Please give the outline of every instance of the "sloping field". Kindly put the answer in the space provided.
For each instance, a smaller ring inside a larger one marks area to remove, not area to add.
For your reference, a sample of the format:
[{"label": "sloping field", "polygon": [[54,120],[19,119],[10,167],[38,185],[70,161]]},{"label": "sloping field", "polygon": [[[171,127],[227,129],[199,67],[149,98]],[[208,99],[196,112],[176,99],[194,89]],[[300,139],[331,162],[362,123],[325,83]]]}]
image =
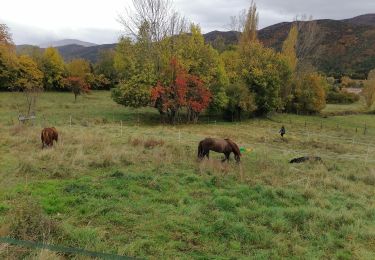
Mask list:
[{"label": "sloping field", "polygon": [[[275,115],[268,119],[246,121],[239,123],[217,122],[205,116],[200,124],[175,126],[161,125],[158,116],[153,109],[129,110],[113,103],[107,92],[95,92],[75,103],[73,95],[68,93],[42,93],[38,101],[37,119],[34,126],[20,126],[17,121],[18,111],[22,98],[19,94],[0,93],[0,236],[121,255],[152,259],[169,258],[188,258],[219,259],[255,257],[259,259],[280,258],[302,258],[375,259],[375,121],[373,115],[356,115],[326,118],[285,115]],[[241,165],[220,163],[221,155],[213,155],[210,161],[197,162],[196,157],[197,143],[206,136],[230,138],[248,150],[242,154]],[[0,244],[0,258],[81,258],[77,255]],[[60,134],[59,143],[52,149],[41,150],[40,133],[42,126],[55,126]],[[321,156],[323,163],[289,164],[289,159],[307,155]],[[287,134],[284,140],[277,133],[282,124],[286,127]]]}]

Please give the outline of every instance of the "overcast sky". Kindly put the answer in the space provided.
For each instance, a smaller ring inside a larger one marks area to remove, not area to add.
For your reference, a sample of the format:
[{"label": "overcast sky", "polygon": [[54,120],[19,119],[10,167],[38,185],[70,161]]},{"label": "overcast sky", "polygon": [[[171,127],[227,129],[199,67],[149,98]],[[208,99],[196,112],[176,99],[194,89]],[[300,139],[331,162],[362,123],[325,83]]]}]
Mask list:
[{"label": "overcast sky", "polygon": [[[121,27],[117,20],[118,15],[123,13],[124,7],[130,4],[132,0],[1,0],[0,7],[0,23],[5,23],[10,27],[13,38],[16,44],[38,44],[61,39],[73,38],[100,44],[116,42],[121,32]],[[315,18],[326,18],[337,19],[350,18],[362,14],[375,13],[375,0],[358,0],[354,1],[340,0],[257,0],[260,16],[260,24],[261,28],[280,22],[293,20],[296,15],[306,14],[311,15]],[[238,14],[240,10],[248,7],[252,0],[174,0],[175,8],[190,20],[201,25],[203,32],[208,32],[214,30],[226,30],[230,16]]]}]

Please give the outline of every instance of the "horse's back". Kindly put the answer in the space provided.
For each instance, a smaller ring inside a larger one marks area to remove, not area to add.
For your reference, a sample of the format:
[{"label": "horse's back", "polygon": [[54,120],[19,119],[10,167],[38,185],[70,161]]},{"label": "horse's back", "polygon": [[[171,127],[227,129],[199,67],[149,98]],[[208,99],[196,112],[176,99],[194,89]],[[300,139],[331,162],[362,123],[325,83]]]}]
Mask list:
[{"label": "horse's back", "polygon": [[227,149],[228,144],[224,139],[210,138],[205,138],[205,139],[201,141],[201,142],[203,149],[207,150],[211,150],[215,152],[221,153],[226,151]]}]

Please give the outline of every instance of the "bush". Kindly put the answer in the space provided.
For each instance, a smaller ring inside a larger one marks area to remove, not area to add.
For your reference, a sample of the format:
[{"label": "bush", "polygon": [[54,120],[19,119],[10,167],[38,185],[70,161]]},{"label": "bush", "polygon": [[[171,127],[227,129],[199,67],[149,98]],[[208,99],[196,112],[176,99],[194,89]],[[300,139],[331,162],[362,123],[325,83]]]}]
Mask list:
[{"label": "bush", "polygon": [[332,104],[351,104],[359,101],[360,100],[360,96],[354,93],[350,93],[343,91],[329,91],[327,95],[327,103]]},{"label": "bush", "polygon": [[8,235],[14,238],[24,240],[35,241],[39,241],[48,240],[54,238],[59,238],[62,234],[60,229],[57,224],[46,216],[40,206],[35,201],[30,198],[26,198],[21,201],[17,201],[17,203],[14,208],[9,214],[7,223],[9,223]]}]

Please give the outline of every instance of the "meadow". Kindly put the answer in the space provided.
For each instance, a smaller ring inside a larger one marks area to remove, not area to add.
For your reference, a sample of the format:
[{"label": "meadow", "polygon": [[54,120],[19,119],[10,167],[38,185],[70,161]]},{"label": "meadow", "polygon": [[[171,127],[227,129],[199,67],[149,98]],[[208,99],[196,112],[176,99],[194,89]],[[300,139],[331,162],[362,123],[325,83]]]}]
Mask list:
[{"label": "meadow", "polygon": [[[17,120],[17,108],[22,102],[22,95],[15,93],[0,93],[0,236],[67,246],[94,251],[151,259],[277,259],[281,258],[300,259],[375,259],[375,115],[356,113],[361,110],[360,104],[348,106],[328,106],[325,111],[328,116],[304,116],[276,114],[264,119],[251,119],[232,123],[205,116],[196,124],[170,126],[160,122],[157,112],[151,108],[136,110],[122,107],[112,102],[109,92],[93,92],[89,95],[80,97],[76,104],[71,93],[46,93],[40,95],[37,105],[37,118],[34,125],[20,125]],[[207,136],[232,139],[248,151],[243,153],[240,164],[219,162],[222,156],[212,154],[211,160],[197,161],[197,143]],[[53,259],[87,259],[81,256],[0,244],[0,258]],[[55,126],[60,134],[59,143],[51,149],[41,149],[40,132],[45,126]],[[323,163],[289,164],[290,159],[307,155],[321,156]],[[286,138],[282,139],[277,132],[283,124],[287,128]],[[329,116],[353,109],[354,115]]]}]

